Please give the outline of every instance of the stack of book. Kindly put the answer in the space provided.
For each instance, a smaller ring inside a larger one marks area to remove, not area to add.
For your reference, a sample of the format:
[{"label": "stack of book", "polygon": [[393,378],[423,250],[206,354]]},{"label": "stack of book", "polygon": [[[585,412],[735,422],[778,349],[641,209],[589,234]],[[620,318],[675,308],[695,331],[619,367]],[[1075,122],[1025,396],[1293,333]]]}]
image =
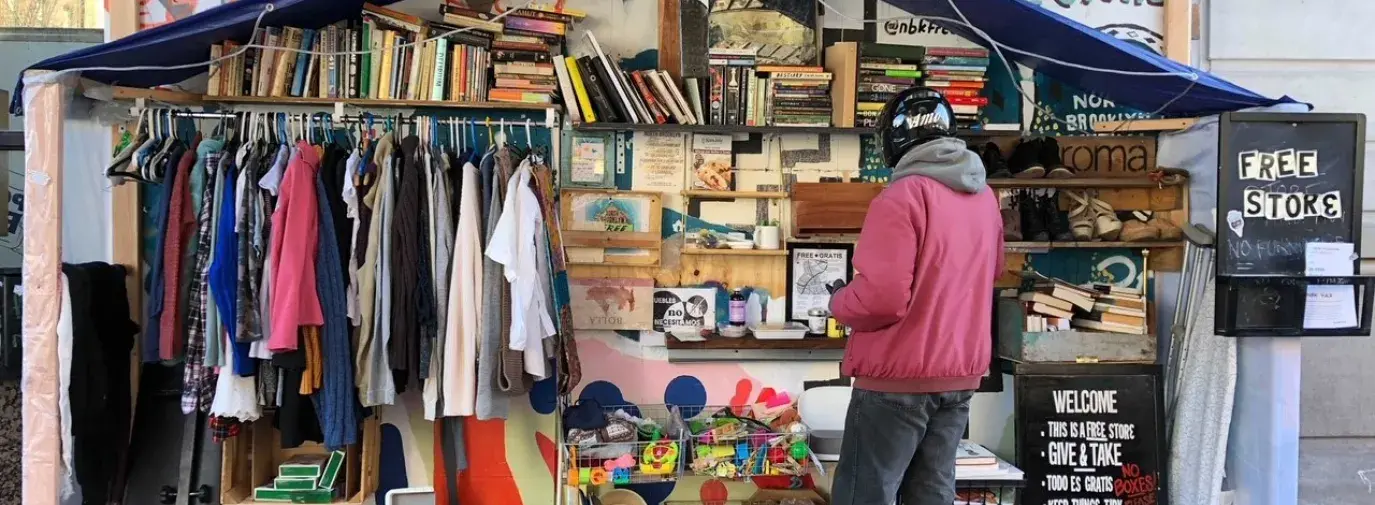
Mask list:
[{"label": "stack of book", "polygon": [[624,71],[617,61],[604,53],[594,34],[586,32],[591,54],[554,58],[552,68],[558,87],[558,93],[573,121],[581,123],[682,124],[704,124],[700,90],[694,87],[688,88],[686,94],[665,70],[646,70]]},{"label": "stack of book", "polygon": [[922,62],[925,86],[940,90],[950,102],[954,110],[958,127],[962,129],[978,128],[981,124],[980,115],[981,109],[988,104],[988,98],[982,95],[987,79],[986,74],[990,62],[988,50],[983,48],[927,47]]},{"label": "stack of book", "polygon": [[342,451],[334,451],[328,454],[315,455],[311,454],[296,455],[279,465],[279,471],[272,484],[256,487],[253,493],[253,500],[259,502],[274,502],[320,504],[332,503],[338,493],[337,484],[342,471],[346,453]]},{"label": "stack of book", "polygon": [[755,74],[756,54],[753,49],[732,49],[716,48],[709,51],[709,81],[707,95],[709,99],[708,124],[719,125],[756,125],[758,111],[748,107],[756,101],[751,99],[752,89],[757,95],[758,87]]},{"label": "stack of book", "polygon": [[1036,283],[1031,291],[1022,293],[1019,298],[1025,305],[1027,315],[1026,332],[1066,331],[1072,328],[1119,333],[1136,334],[1148,334],[1146,302],[1141,290],[1101,284],[1078,286],[1056,279],[1048,279]]},{"label": "stack of book", "polygon": [[773,126],[817,127],[831,126],[832,104],[830,93],[832,74],[819,67],[769,65],[757,67],[750,84],[759,90],[757,96],[750,96],[751,103],[747,104],[747,125],[767,124]]},{"label": "stack of book", "polygon": [[446,23],[481,31],[491,34],[490,72],[494,77],[486,98],[492,101],[545,104],[552,102],[552,97],[559,89],[552,55],[560,52],[571,24],[586,14],[567,10],[554,10],[530,7],[517,9],[499,19],[493,15],[447,4],[440,6],[440,13]]},{"label": "stack of book", "polygon": [[922,75],[921,66],[925,52],[925,47],[888,44],[867,43],[860,46],[856,92],[855,127],[876,127],[878,118],[885,104],[900,92],[917,85]]}]

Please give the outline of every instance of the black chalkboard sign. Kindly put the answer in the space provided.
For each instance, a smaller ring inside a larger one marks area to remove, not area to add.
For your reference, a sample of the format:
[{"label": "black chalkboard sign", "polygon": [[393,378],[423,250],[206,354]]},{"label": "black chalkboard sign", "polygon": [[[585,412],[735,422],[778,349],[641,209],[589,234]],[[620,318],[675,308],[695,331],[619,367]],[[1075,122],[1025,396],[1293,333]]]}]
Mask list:
[{"label": "black chalkboard sign", "polygon": [[1301,276],[1305,274],[1305,244],[1312,242],[1358,242],[1360,232],[1365,116],[1357,114],[1307,114],[1231,113],[1222,115],[1219,130],[1219,161],[1217,269],[1218,275],[1280,275]]},{"label": "black chalkboard sign", "polygon": [[[1319,283],[1308,277],[1306,252],[1309,243],[1342,243],[1360,245],[1365,137],[1364,115],[1352,114],[1229,113],[1222,115],[1219,125],[1216,266],[1218,280],[1216,329],[1220,335],[1306,335],[1303,312],[1310,284],[1352,284],[1351,279],[1328,279]],[[1353,272],[1357,270],[1356,259],[1351,258]]]},{"label": "black chalkboard sign", "polygon": [[[1163,442],[1158,374],[1018,375],[1014,380],[1017,421],[1017,464],[1025,473],[1026,486],[1021,505],[1155,505],[1165,503]],[[1108,367],[1115,365],[1093,364],[1081,366]]]}]

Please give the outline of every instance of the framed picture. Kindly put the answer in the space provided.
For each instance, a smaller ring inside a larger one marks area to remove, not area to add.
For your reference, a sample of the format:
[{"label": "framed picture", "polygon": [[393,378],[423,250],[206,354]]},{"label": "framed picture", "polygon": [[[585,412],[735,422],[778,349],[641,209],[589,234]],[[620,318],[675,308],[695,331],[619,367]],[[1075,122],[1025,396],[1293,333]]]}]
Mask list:
[{"label": "framed picture", "polygon": [[813,308],[829,309],[829,305],[831,296],[826,287],[837,280],[850,281],[853,275],[853,263],[854,245],[843,243],[814,243],[788,242],[788,252],[787,275],[787,310],[786,319],[790,321],[806,321],[808,311]]},{"label": "framed picture", "polygon": [[656,192],[579,189],[563,189],[560,196],[560,222],[563,242],[573,264],[601,264],[651,266],[659,264],[663,239],[661,235],[662,207],[661,194]]},{"label": "framed picture", "polygon": [[586,132],[564,131],[562,137],[560,181],[563,188],[614,188],[616,171],[615,132]]}]

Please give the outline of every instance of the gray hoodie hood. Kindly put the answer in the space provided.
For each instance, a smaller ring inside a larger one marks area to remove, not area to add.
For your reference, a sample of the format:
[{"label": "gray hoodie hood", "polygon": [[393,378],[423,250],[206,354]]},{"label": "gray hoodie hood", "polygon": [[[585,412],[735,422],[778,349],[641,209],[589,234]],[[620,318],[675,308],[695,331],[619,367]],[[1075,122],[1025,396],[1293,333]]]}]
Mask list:
[{"label": "gray hoodie hood", "polygon": [[936,180],[954,190],[971,194],[978,193],[987,187],[985,168],[980,158],[966,147],[966,143],[962,140],[954,138],[940,138],[911,148],[899,161],[893,169],[890,182],[895,182],[902,178],[915,175],[925,176]]}]

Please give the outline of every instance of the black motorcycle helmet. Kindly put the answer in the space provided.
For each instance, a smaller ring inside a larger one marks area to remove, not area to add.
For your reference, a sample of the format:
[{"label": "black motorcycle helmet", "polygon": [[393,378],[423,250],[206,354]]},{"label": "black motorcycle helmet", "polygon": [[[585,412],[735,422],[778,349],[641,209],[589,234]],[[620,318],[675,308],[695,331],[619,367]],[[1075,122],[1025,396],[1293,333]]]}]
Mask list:
[{"label": "black motorcycle helmet", "polygon": [[952,107],[942,94],[930,88],[922,87],[914,87],[903,91],[885,104],[878,121],[878,133],[882,147],[885,165],[892,168],[910,148],[938,138],[952,137],[956,136],[956,125]]}]

